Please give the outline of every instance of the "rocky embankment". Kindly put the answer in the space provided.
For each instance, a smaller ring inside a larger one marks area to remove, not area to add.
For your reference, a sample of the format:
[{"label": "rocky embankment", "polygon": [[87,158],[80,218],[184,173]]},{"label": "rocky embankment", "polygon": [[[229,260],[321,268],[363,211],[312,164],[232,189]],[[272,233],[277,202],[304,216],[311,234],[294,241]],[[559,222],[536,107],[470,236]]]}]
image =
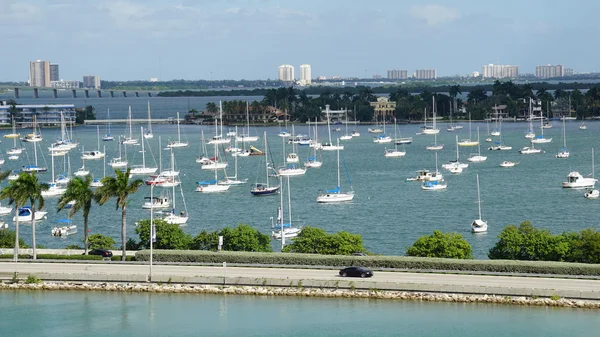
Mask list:
[{"label": "rocky embankment", "polygon": [[534,306],[544,306],[593,309],[600,309],[600,301],[595,301],[559,298],[538,298],[515,296],[453,294],[418,292],[384,291],[374,289],[366,290],[305,288],[300,286],[294,287],[229,286],[168,284],[152,283],[80,283],[58,282],[23,283],[1,282],[0,290],[32,290],[57,291],[61,290],[74,291],[103,291],[126,292],[175,293],[188,293],[228,295],[286,296],[334,298],[361,298],[428,301],[436,302],[477,303],[486,303]]}]

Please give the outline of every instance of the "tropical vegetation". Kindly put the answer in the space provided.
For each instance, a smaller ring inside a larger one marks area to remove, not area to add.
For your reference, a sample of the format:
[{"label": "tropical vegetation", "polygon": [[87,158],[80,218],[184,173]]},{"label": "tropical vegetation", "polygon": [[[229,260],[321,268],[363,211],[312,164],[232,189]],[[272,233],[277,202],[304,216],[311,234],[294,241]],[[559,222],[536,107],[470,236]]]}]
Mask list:
[{"label": "tropical vegetation", "polygon": [[301,232],[291,243],[283,248],[283,252],[311,254],[334,255],[351,255],[357,253],[366,253],[363,243],[361,235],[351,233],[344,231],[339,232],[335,234],[330,234],[319,228],[311,227],[306,226]]},{"label": "tropical vegetation", "polygon": [[406,252],[407,256],[440,258],[461,259],[472,259],[472,246],[465,240],[461,234],[457,233],[444,233],[435,229],[432,235],[420,237],[413,244]]},{"label": "tropical vegetation", "polygon": [[70,202],[74,201],[74,202],[69,211],[69,218],[73,217],[77,212],[82,211],[84,224],[84,243],[85,255],[87,255],[89,245],[88,241],[89,229],[88,222],[89,224],[89,216],[92,205],[92,201],[94,200],[94,193],[90,185],[93,179],[89,176],[84,177],[76,177],[70,181],[67,185],[65,193],[60,198],[57,206],[57,210],[60,211],[66,207]]}]

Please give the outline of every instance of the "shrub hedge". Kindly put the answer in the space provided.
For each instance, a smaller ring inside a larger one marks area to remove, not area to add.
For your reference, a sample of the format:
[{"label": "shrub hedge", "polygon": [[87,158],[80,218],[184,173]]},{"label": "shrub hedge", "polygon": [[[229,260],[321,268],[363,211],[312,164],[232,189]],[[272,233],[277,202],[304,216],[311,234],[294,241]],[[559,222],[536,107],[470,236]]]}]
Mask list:
[{"label": "shrub hedge", "polygon": [[[36,259],[43,260],[102,260],[102,257],[97,255],[67,255],[45,254],[38,254]],[[28,260],[32,259],[32,256],[27,254],[28,255],[19,255],[19,259]],[[13,255],[3,254],[5,255],[0,255],[0,259],[12,259]],[[110,259],[113,261],[121,261],[121,256],[114,256]],[[126,261],[135,261],[135,256],[127,256]]]},{"label": "shrub hedge", "polygon": [[[284,253],[223,252],[203,251],[182,251],[154,250],[153,259],[157,262],[210,263],[223,263],[281,265],[324,266],[339,267],[356,265],[373,268],[387,268],[425,270],[437,270],[469,272],[469,271],[503,273],[546,274],[567,275],[600,276],[600,265],[576,263],[557,262],[494,260],[469,260],[392,256],[341,256],[306,254]],[[149,261],[149,250],[136,252],[136,261]]]}]

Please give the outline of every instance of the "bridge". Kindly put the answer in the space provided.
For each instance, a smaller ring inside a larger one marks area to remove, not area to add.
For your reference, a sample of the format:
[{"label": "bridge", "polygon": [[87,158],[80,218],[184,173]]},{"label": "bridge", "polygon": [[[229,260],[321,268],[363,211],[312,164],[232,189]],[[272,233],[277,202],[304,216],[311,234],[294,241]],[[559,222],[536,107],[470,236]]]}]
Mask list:
[{"label": "bridge", "polygon": [[39,98],[40,92],[51,91],[53,98],[58,98],[61,93],[65,94],[69,97],[75,98],[79,97],[86,98],[95,97],[99,98],[106,97],[151,97],[159,92],[158,91],[144,90],[128,90],[106,89],[80,88],[53,88],[49,87],[9,86],[0,86],[1,89],[12,90],[15,99],[21,98],[21,93],[25,91],[31,91],[32,98]]},{"label": "bridge", "polygon": [[[104,125],[109,123],[114,124],[125,124],[129,122],[129,119],[118,119],[104,120],[100,119],[98,120],[84,120],[84,125]],[[177,122],[177,118],[168,118],[164,119],[151,119],[151,124],[171,124]],[[148,124],[148,119],[131,119],[131,124]],[[179,120],[181,124],[185,120],[180,118]]]}]

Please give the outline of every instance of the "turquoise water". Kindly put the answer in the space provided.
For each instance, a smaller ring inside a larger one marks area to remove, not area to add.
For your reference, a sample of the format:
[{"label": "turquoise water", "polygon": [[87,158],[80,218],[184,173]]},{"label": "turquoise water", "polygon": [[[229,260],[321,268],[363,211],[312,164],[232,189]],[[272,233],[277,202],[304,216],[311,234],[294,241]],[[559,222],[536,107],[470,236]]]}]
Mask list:
[{"label": "turquoise water", "polygon": [[[336,187],[336,152],[322,152],[323,164],[322,168],[309,170],[305,176],[291,178],[293,220],[297,224],[321,227],[330,232],[345,230],[362,235],[367,248],[376,253],[401,255],[418,237],[429,234],[435,229],[460,232],[472,245],[475,257],[484,259],[503,227],[529,220],[536,226],[548,229],[555,233],[598,226],[599,200],[586,200],[581,190],[561,189],[561,183],[572,169],[586,175],[592,172],[591,146],[597,146],[600,122],[587,122],[588,130],[578,130],[579,122],[567,122],[567,136],[571,159],[557,159],[553,156],[562,148],[561,123],[556,121],[553,128],[545,130],[546,136],[554,138],[552,143],[540,145],[547,153],[536,155],[519,155],[518,149],[528,144],[523,135],[527,123],[503,123],[504,143],[513,146],[513,151],[487,151],[488,143],[482,142],[482,152],[489,157],[485,163],[473,163],[460,175],[452,175],[443,169],[449,188],[443,191],[422,191],[418,182],[405,182],[406,178],[413,177],[419,169],[435,169],[434,154],[424,148],[433,142],[433,136],[415,135],[420,125],[401,125],[397,130],[405,137],[412,135],[414,142],[406,147],[407,155],[402,158],[383,158],[385,144],[374,144],[366,126],[359,126],[362,136],[345,142],[342,157],[356,193],[354,201],[348,204],[324,205],[316,203],[317,190]],[[196,181],[214,179],[213,171],[201,170],[195,159],[200,152],[200,130],[204,130],[206,137],[212,137],[215,127],[182,125],[182,138],[190,142],[190,148],[175,149],[176,166],[180,171],[190,220],[184,230],[194,235],[204,229],[211,230],[246,222],[266,233],[270,231],[271,217],[276,217],[279,197],[252,197],[249,192],[250,186],[232,187],[228,192],[216,194],[201,194],[194,191]],[[47,198],[48,219],[38,225],[38,242],[51,249],[81,242],[83,235],[80,215],[73,220],[81,227],[79,233],[65,239],[50,237],[50,231],[57,219],[66,217],[66,213],[55,214],[56,198]],[[101,233],[113,236],[120,246],[120,214],[111,202],[102,207],[94,205],[90,222],[91,233]],[[264,180],[264,157],[239,158],[239,177],[248,179],[248,184]],[[164,147],[167,139],[176,137],[176,125],[155,125],[147,159],[151,166],[159,159],[158,135],[162,137]],[[142,199],[150,194],[149,188],[145,185],[131,200],[128,210],[128,233],[136,237],[133,222],[149,216],[149,212],[141,209]],[[282,139],[276,136],[278,127],[257,128],[252,131],[262,137],[253,145],[263,150],[262,135],[265,130],[276,165],[283,164]],[[483,217],[489,223],[489,233],[470,234],[470,224],[477,216],[476,173],[480,179]],[[455,133],[446,132],[444,127],[437,140],[446,146],[439,152],[439,165],[455,158]],[[78,127],[74,137],[88,150],[96,149],[96,127]],[[50,167],[47,146],[57,135],[57,129],[45,129],[42,145],[44,157],[40,162]],[[34,160],[31,144],[26,144],[29,160],[6,161],[3,169],[15,169]],[[141,164],[139,148],[128,147],[129,164]],[[102,161],[87,161],[86,165],[95,176],[102,176]],[[81,166],[80,147],[70,154],[73,172]],[[106,142],[107,160],[119,154],[116,142]],[[135,111],[141,118],[145,112],[146,99],[129,99],[140,105]],[[487,131],[485,123],[472,123],[473,138],[476,138],[476,127],[480,127],[483,140]],[[503,160],[519,161],[519,165],[511,169],[498,167]],[[23,225],[22,236],[30,243],[31,226]],[[302,160],[311,153],[308,147],[299,147],[297,151]],[[466,161],[467,156],[477,148],[461,149],[461,161]],[[1,152],[12,146],[11,140],[2,139]],[[116,125],[112,134],[125,134],[124,125]],[[321,125],[318,138],[327,139],[327,128]],[[296,127],[297,133],[309,133],[306,124]],[[169,166],[168,151],[163,151],[163,167]],[[466,123],[459,136],[468,137],[469,129]],[[177,208],[182,209],[181,197],[177,191]],[[63,162],[58,158],[57,170],[63,171]],[[41,174],[42,180],[51,180],[50,173]],[[229,171],[232,175],[233,160],[229,157]],[[343,178],[342,189],[348,189],[348,182]],[[333,132],[332,137],[340,136],[344,132]],[[133,131],[139,135],[139,124]],[[155,194],[159,194],[162,188],[155,188]],[[184,104],[188,99],[180,99],[179,104]],[[292,146],[286,145],[288,153]]]},{"label": "turquoise water", "polygon": [[47,292],[3,291],[0,295],[0,308],[3,313],[0,328],[3,336],[179,336],[409,336],[433,336],[460,337],[483,336],[591,336],[596,334],[600,319],[595,311],[570,309],[507,306],[476,304],[431,303],[426,302],[350,299],[275,298],[267,297],[164,294],[139,294],[91,292]]}]

